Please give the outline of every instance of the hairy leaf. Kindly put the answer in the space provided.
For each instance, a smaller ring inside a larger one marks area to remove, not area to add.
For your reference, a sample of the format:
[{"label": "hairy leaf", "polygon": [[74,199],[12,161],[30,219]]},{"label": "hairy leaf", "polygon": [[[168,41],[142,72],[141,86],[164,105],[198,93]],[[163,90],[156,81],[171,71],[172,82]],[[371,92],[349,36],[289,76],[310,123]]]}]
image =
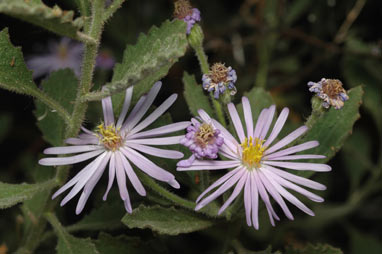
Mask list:
[{"label": "hairy leaf", "polygon": [[51,180],[45,182],[36,184],[12,184],[4,183],[0,182],[0,209],[7,208],[29,199],[33,198],[36,194],[47,190],[53,187],[56,183]]},{"label": "hairy leaf", "polygon": [[154,206],[148,207],[142,205],[134,210],[132,214],[127,214],[123,217],[122,222],[130,228],[148,228],[161,234],[176,235],[183,233],[188,233],[196,231],[205,229],[213,225],[213,222],[190,212],[172,207],[170,208],[166,208],[158,206]]},{"label": "hairy leaf", "polygon": [[[72,70],[68,69],[64,69],[52,73],[47,80],[42,81],[42,88],[45,93],[58,102],[70,113],[72,112],[73,105],[76,95],[76,90],[78,81]],[[44,139],[52,145],[57,146],[62,145],[65,129],[65,124],[61,117],[57,113],[57,112],[49,108],[36,99],[35,101],[36,109],[34,112],[37,120],[37,124],[43,135]]]},{"label": "hairy leaf", "polygon": [[185,71],[183,75],[184,91],[184,96],[189,108],[192,115],[196,116],[198,115],[197,110],[200,109],[204,109],[212,118],[213,116],[213,109],[212,109],[209,101],[209,97],[208,93],[204,93],[202,86],[197,83],[195,78],[194,75],[191,75],[186,72]]},{"label": "hairy leaf", "polygon": [[287,247],[286,250],[285,254],[343,254],[343,252],[339,249],[327,244],[314,244],[316,245],[310,244],[308,244],[302,247],[300,246]]},{"label": "hairy leaf", "polygon": [[50,31],[58,34],[64,36],[70,37],[76,39],[77,37],[77,31],[81,28],[82,24],[82,19],[73,20],[74,11],[65,11],[60,8],[61,7],[55,6],[52,8],[48,7],[40,0],[0,0],[0,12],[19,19],[29,22],[33,24],[44,28]]},{"label": "hairy leaf", "polygon": [[84,96],[83,100],[96,100],[123,91],[128,87],[132,85],[137,85],[140,81],[147,80],[153,81],[153,76],[155,81],[166,75],[169,69],[179,58],[185,54],[187,46],[186,31],[186,24],[182,21],[177,20],[173,21],[165,21],[159,28],[155,26],[151,28],[147,35],[140,35],[135,46],[128,45],[124,53],[122,63],[115,65],[112,81],[104,86],[105,90],[100,92],[94,92]]}]

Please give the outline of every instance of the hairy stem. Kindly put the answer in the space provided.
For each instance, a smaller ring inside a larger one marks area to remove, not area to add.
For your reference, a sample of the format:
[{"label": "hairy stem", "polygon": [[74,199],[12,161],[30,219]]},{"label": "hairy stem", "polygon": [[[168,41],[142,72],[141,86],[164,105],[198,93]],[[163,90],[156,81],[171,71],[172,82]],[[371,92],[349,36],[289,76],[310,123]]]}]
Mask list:
[{"label": "hairy stem", "polygon": [[110,18],[111,18],[114,13],[115,13],[117,9],[119,9],[125,0],[114,0],[110,5],[105,11],[103,15],[103,21],[105,22]]}]

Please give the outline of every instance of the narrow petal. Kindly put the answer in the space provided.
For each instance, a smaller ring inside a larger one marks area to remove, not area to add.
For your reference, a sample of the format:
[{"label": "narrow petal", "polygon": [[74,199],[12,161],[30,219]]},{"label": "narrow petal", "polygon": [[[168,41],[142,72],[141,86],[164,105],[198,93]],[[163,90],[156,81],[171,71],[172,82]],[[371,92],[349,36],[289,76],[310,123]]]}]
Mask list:
[{"label": "narrow petal", "polygon": [[142,130],[148,126],[160,117],[175,101],[177,97],[177,94],[173,94],[157,108],[147,117],[140,123],[132,129],[129,133],[132,134],[136,133]]},{"label": "narrow petal", "polygon": [[113,110],[111,97],[110,96],[103,99],[102,100],[102,105],[104,117],[104,121],[106,126],[109,126],[110,124],[114,124],[114,115]]},{"label": "narrow petal", "polygon": [[179,159],[183,157],[183,153],[176,151],[164,149],[161,149],[144,145],[130,143],[129,146],[130,147],[141,152],[152,155],[157,157],[175,159]]},{"label": "narrow petal", "polygon": [[49,166],[68,165],[69,165],[81,162],[87,160],[96,156],[105,151],[103,150],[95,150],[97,151],[93,151],[73,156],[67,157],[66,157],[44,158],[38,161],[40,165]]},{"label": "narrow petal", "polygon": [[283,199],[280,194],[275,187],[266,177],[261,170],[260,172],[259,170],[258,175],[263,184],[266,189],[277,203],[279,204],[283,211],[286,216],[291,220],[295,219],[294,218],[288,207]]},{"label": "narrow petal", "polygon": [[122,161],[125,171],[130,181],[137,192],[142,196],[146,196],[146,192],[142,184],[135,173],[127,159],[126,160],[125,156],[121,155],[120,157]]},{"label": "narrow petal", "polygon": [[231,150],[235,151],[237,148],[237,147],[239,144],[229,131],[225,129],[220,123],[213,119],[211,119],[212,123],[214,126],[216,128],[220,130],[224,138],[224,143],[228,145],[231,149]]},{"label": "narrow petal", "polygon": [[245,139],[245,136],[242,124],[236,108],[233,103],[229,103],[228,106],[228,110],[237,134],[241,143],[243,143]]},{"label": "narrow petal", "polygon": [[180,135],[180,136],[167,137],[159,138],[140,139],[130,139],[125,142],[126,144],[126,145],[130,146],[130,144],[135,144],[154,145],[168,145],[179,144],[181,139],[184,138],[184,135]]},{"label": "narrow petal", "polygon": [[190,166],[186,168],[178,167],[177,170],[179,171],[198,170],[212,170],[227,169],[236,167],[240,165],[240,162],[238,161],[224,161],[206,160],[202,160],[204,161],[199,160],[195,160],[193,164]]},{"label": "narrow petal", "polygon": [[129,197],[125,200],[124,201],[124,206],[127,212],[130,214],[132,213],[132,208],[131,203]]},{"label": "narrow petal", "polygon": [[72,146],[58,147],[54,147],[48,148],[44,150],[44,154],[68,154],[84,152],[92,151],[96,150],[103,149],[103,146],[95,145],[85,145],[81,146]]},{"label": "narrow petal", "polygon": [[211,117],[202,109],[200,109],[197,111],[202,120],[208,123],[209,122],[211,121]]},{"label": "narrow petal", "polygon": [[261,112],[257,120],[255,128],[253,135],[253,138],[259,138],[261,131],[265,123],[266,115],[268,114],[266,114],[268,110],[267,108],[264,108]]},{"label": "narrow petal", "polygon": [[268,147],[277,137],[285,123],[287,119],[289,113],[289,109],[287,108],[283,108],[275,124],[271,133],[266,141],[265,140],[264,146]]},{"label": "narrow petal", "polygon": [[307,131],[309,129],[305,126],[301,126],[301,127],[297,129],[285,137],[265,151],[264,155],[270,154],[274,152],[287,145],[296,139]]},{"label": "narrow petal", "polygon": [[134,134],[128,137],[129,139],[148,138],[159,136],[186,129],[185,128],[191,123],[188,121],[182,121],[184,122],[180,122],[171,124],[156,128],[146,131]]},{"label": "narrow petal", "polygon": [[[251,173],[250,178],[250,182],[252,193],[251,192],[252,214],[252,220],[253,226],[255,229],[259,229],[259,221],[258,217],[259,203],[259,193],[258,189],[256,186],[255,178],[253,177],[253,173]],[[271,216],[272,218],[273,221],[273,216]]]},{"label": "narrow petal", "polygon": [[218,213],[219,216],[233,201],[240,193],[241,192],[248,177],[248,173],[246,170],[240,179],[235,187],[235,188],[230,196],[219,210]]},{"label": "narrow petal", "polygon": [[242,104],[244,115],[245,121],[246,123],[247,137],[252,137],[253,135],[253,121],[251,108],[250,103],[247,97],[242,97]]},{"label": "narrow petal", "polygon": [[261,140],[264,140],[269,130],[271,123],[272,123],[275,112],[275,105],[272,105],[268,110],[265,119],[264,125],[259,135]]},{"label": "narrow petal", "polygon": [[108,194],[111,188],[115,178],[116,169],[115,166],[115,153],[112,153],[110,158],[109,165],[109,177],[108,184],[107,188],[103,197],[103,200],[106,201]]},{"label": "narrow petal", "polygon": [[126,116],[131,103],[132,96],[133,92],[133,86],[130,86],[130,87],[126,89],[125,95],[124,102],[121,113],[120,114],[117,123],[116,128],[118,129],[121,127]]},{"label": "narrow petal", "polygon": [[131,117],[129,116],[125,123],[123,125],[121,129],[125,129],[130,130],[136,126],[136,125],[142,118],[152,104],[157,95],[158,94],[161,87],[161,82],[156,82],[151,89],[147,95],[145,100],[136,113],[136,114]]},{"label": "narrow petal", "polygon": [[290,160],[307,159],[322,159],[326,158],[326,156],[320,155],[305,154],[303,155],[298,155],[282,156],[269,159],[270,158],[265,159],[264,157],[264,160],[272,160],[270,161],[277,160]]},{"label": "narrow petal", "polygon": [[108,162],[110,158],[111,152],[106,152],[105,158],[104,158],[99,166],[91,177],[87,182],[84,187],[84,189],[81,195],[77,204],[76,211],[77,215],[81,213],[92,191],[97,183],[101,177]]},{"label": "narrow petal", "polygon": [[331,167],[329,165],[317,163],[313,163],[295,162],[287,162],[269,161],[264,161],[263,163],[267,165],[297,170],[304,170],[322,172],[326,172],[331,171]]},{"label": "narrow petal", "polygon": [[126,127],[131,120],[132,119],[136,116],[137,112],[141,109],[143,104],[145,103],[147,96],[148,95],[142,95],[137,102],[130,113],[129,114],[127,118],[123,121],[121,129],[122,130],[126,129]]},{"label": "narrow petal", "polygon": [[73,138],[69,138],[65,140],[65,143],[73,145],[88,145],[93,144],[95,145],[99,143],[99,139],[95,137],[91,139],[89,139]]},{"label": "narrow petal", "polygon": [[311,188],[311,189],[320,190],[326,190],[326,186],[322,184],[316,182],[306,178],[292,174],[283,170],[282,170],[269,166],[265,165],[266,169],[273,172],[275,174],[276,174],[285,179],[300,185]]},{"label": "narrow petal", "polygon": [[200,194],[197,199],[196,202],[197,203],[209,192],[213,189],[220,185],[224,182],[226,181],[240,170],[244,170],[243,169],[242,167],[237,167],[237,168],[231,171],[230,171],[224,175],[207,188],[207,189]]},{"label": "narrow petal", "polygon": [[242,177],[245,172],[244,170],[241,170],[238,172],[229,179],[223,184],[215,191],[210,195],[197,204],[195,208],[196,211],[199,210],[209,203],[211,202],[221,195],[230,188],[236,183],[237,183],[240,178]]},{"label": "narrow petal", "polygon": [[115,155],[116,175],[118,185],[121,199],[125,201],[125,200],[129,199],[129,196],[126,184],[126,174],[123,166],[122,159],[123,155],[119,152],[116,152]]},{"label": "narrow petal", "polygon": [[158,180],[166,182],[170,181],[175,178],[172,174],[159,167],[142,155],[132,149],[128,148],[129,147],[125,147],[121,149],[122,153],[135,165],[144,172],[154,178]]},{"label": "narrow petal", "polygon": [[[251,220],[252,199],[251,186],[251,173],[249,173],[246,180],[244,190],[244,202],[246,217],[246,221],[248,226],[250,226],[252,225]],[[244,106],[244,103],[243,104]]]},{"label": "narrow petal", "polygon": [[310,141],[301,144],[284,149],[274,153],[269,153],[268,155],[264,156],[265,161],[266,160],[292,154],[309,149],[316,147],[320,144],[319,143],[318,141]]},{"label": "narrow petal", "polygon": [[263,176],[265,176],[270,183],[275,189],[277,192],[291,203],[301,210],[309,215],[314,216],[314,215],[313,211],[303,204],[303,203],[290,193],[284,188],[276,181],[271,177],[268,175],[263,171],[262,170]]}]

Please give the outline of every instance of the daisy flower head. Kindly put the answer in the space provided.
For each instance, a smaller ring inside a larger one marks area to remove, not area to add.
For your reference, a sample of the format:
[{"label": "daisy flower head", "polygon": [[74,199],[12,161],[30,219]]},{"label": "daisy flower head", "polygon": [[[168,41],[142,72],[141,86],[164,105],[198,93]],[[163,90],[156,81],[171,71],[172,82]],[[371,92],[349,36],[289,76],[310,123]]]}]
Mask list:
[{"label": "daisy flower head", "polygon": [[179,143],[189,148],[192,153],[189,159],[178,162],[177,166],[190,166],[195,159],[200,159],[204,158],[211,159],[216,159],[218,156],[218,151],[224,141],[223,137],[220,134],[220,130],[215,128],[210,122],[201,122],[194,118],[192,118],[191,123],[187,128],[187,133],[184,138],[183,137]]},{"label": "daisy flower head", "polygon": [[209,92],[213,92],[215,99],[218,99],[220,95],[224,93],[226,89],[230,90],[230,95],[235,95],[237,90],[236,91],[235,83],[237,79],[236,71],[231,67],[227,67],[221,63],[215,63],[210,69],[210,70],[207,74],[203,74],[202,78],[203,84],[203,88]]},{"label": "daisy flower head", "polygon": [[312,81],[308,82],[309,91],[316,93],[316,97],[317,96],[323,100],[322,105],[324,108],[328,108],[332,106],[336,109],[340,109],[344,106],[344,102],[350,99],[345,90],[341,81],[337,79],[328,79],[322,78],[318,83]]},{"label": "daisy flower head", "polygon": [[143,120],[143,117],[149,109],[161,88],[161,82],[156,82],[147,95],[142,96],[127,116],[133,92],[133,87],[127,88],[122,111],[116,121],[114,116],[111,97],[104,98],[102,102],[104,121],[93,131],[82,128],[83,132],[76,138],[69,138],[65,142],[73,146],[47,148],[43,153],[47,154],[76,154],[68,157],[44,158],[40,160],[39,164],[48,166],[69,165],[92,159],[90,163],[53,195],[53,199],[70,188],[73,187],[61,203],[62,207],[83,189],[76,208],[76,214],[81,213],[89,196],[108,165],[109,181],[103,199],[106,200],[115,178],[118,184],[120,196],[123,201],[127,212],[131,213],[132,209],[126,183],[126,174],[134,189],[142,196],[146,195],[145,189],[133,169],[132,164],[148,175],[156,179],[167,183],[175,188],[180,188],[179,184],[175,179],[174,175],[159,167],[142,154],[146,154],[162,158],[178,159],[184,157],[181,152],[154,147],[150,145],[167,145],[178,144],[183,136],[160,137],[167,134],[184,129],[189,125],[189,121],[175,123],[148,130],[144,130],[162,115],[176,100],[177,95],[173,94]]},{"label": "daisy flower head", "polygon": [[82,43],[76,42],[68,38],[64,37],[58,42],[49,42],[47,48],[47,52],[43,54],[39,55],[30,56],[26,63],[29,69],[33,70],[33,78],[37,78],[39,77],[60,69],[69,68],[73,70],[76,76],[80,76],[81,65],[82,59],[82,54],[84,49]]},{"label": "daisy flower head", "polygon": [[[301,187],[302,186],[317,190],[326,190],[324,185],[288,172],[284,169],[301,170],[307,170],[321,172],[331,171],[331,167],[325,164],[317,163],[295,162],[290,161],[305,159],[322,159],[326,156],[310,154],[296,154],[297,152],[304,151],[319,145],[318,141],[311,141],[285,148],[286,146],[305,133],[308,128],[304,125],[276,142],[276,139],[285,124],[289,111],[286,107],[282,110],[273,127],[271,127],[275,113],[275,105],[262,110],[255,125],[253,122],[251,108],[249,101],[246,97],[242,97],[242,101],[245,123],[245,131],[235,106],[231,103],[228,104],[228,110],[236,132],[238,140],[216,120],[210,118],[205,111],[199,110],[200,117],[205,121],[210,121],[214,127],[219,129],[224,139],[223,143],[218,152],[228,160],[195,160],[189,167],[178,167],[177,171],[198,170],[212,170],[229,169],[229,171],[210,186],[197,198],[195,210],[199,210],[234,186],[232,193],[220,209],[218,215],[223,212],[244,189],[244,202],[247,225],[259,229],[258,211],[260,198],[263,201],[268,212],[270,221],[273,226],[279,218],[272,206],[270,196],[278,203],[287,217],[292,220],[293,216],[284,200],[285,199],[309,215],[315,215],[312,211],[288,191],[293,190],[316,202],[323,202],[323,198]],[[206,196],[206,195],[215,189],[215,191]]]},{"label": "daisy flower head", "polygon": [[191,30],[195,23],[200,21],[201,19],[200,12],[197,8],[193,8],[188,0],[179,0],[175,2],[174,17],[177,19],[182,20],[187,23],[187,34],[190,34]]}]

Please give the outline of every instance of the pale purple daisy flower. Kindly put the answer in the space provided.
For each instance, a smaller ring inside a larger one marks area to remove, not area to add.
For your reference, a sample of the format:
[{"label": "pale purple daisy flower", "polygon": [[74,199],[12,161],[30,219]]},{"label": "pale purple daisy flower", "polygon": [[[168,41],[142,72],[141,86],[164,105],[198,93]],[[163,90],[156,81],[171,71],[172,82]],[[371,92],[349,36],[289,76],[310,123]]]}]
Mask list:
[{"label": "pale purple daisy flower", "polygon": [[63,186],[53,195],[53,199],[73,186],[70,192],[61,202],[61,206],[64,205],[83,189],[76,208],[76,215],[82,211],[90,194],[102,175],[108,163],[109,165],[109,182],[103,199],[106,199],[115,178],[117,179],[120,195],[124,203],[126,211],[131,213],[132,209],[126,183],[126,174],[134,189],[142,196],[146,196],[146,191],[133,169],[131,163],[148,175],[156,179],[167,183],[176,189],[180,187],[173,174],[169,173],[152,162],[140,153],[143,153],[162,158],[178,159],[183,157],[182,152],[157,148],[149,145],[167,145],[178,144],[184,136],[160,137],[164,135],[184,129],[189,125],[189,121],[174,123],[149,130],[142,131],[162,115],[176,100],[177,95],[173,94],[143,120],[141,120],[154,101],[161,87],[161,82],[156,82],[147,95],[142,96],[126,118],[127,113],[131,102],[133,87],[127,88],[123,107],[118,120],[115,122],[111,97],[103,98],[102,103],[104,118],[104,123],[100,124],[95,132],[82,128],[84,132],[80,134],[78,138],[69,138],[65,142],[74,146],[48,148],[43,153],[48,154],[78,154],[69,157],[45,158],[40,160],[38,164],[49,166],[68,165],[78,163],[96,157],[72,179]]},{"label": "pale purple daisy flower", "polygon": [[336,109],[340,109],[344,106],[344,102],[350,99],[345,90],[341,81],[337,79],[328,79],[322,78],[318,83],[310,81],[307,85],[309,86],[309,91],[316,93],[316,95],[323,100],[322,105],[324,108],[328,108],[332,106]]},{"label": "pale purple daisy flower", "polygon": [[[199,210],[235,185],[233,192],[220,209],[218,214],[222,213],[244,189],[244,202],[247,224],[257,229],[259,228],[258,212],[259,206],[259,197],[263,200],[269,215],[271,225],[275,225],[274,219],[280,220],[272,207],[269,195],[279,204],[287,217],[292,220],[293,216],[285,203],[284,198],[309,215],[314,216],[313,212],[286,189],[298,192],[316,202],[323,202],[323,198],[299,186],[303,186],[318,190],[325,190],[326,186],[313,181],[290,173],[280,168],[298,170],[306,170],[322,172],[331,171],[331,166],[319,163],[287,162],[291,160],[308,159],[321,159],[326,157],[321,155],[305,154],[294,154],[320,145],[316,140],[285,148],[289,144],[305,133],[309,129],[304,125],[275,143],[275,141],[287,118],[289,110],[284,108],[276,121],[272,130],[268,136],[275,112],[275,106],[263,109],[255,126],[253,124],[251,109],[249,101],[246,97],[242,97],[243,108],[246,130],[245,132],[238,113],[233,103],[228,103],[228,110],[238,137],[239,142],[217,121],[210,118],[205,111],[199,110],[200,117],[205,121],[209,121],[220,130],[224,138],[224,143],[220,148],[218,152],[228,160],[195,160],[190,167],[178,167],[177,171],[198,170],[211,170],[230,169],[230,171],[211,185],[197,198],[195,210]],[[205,197],[205,195],[217,187],[213,193]]]},{"label": "pale purple daisy flower", "polygon": [[237,90],[234,84],[237,80],[236,72],[231,66],[227,67],[221,63],[215,63],[207,74],[203,74],[202,78],[203,84],[203,88],[209,92],[213,92],[215,99],[218,99],[220,95],[225,92],[227,88],[230,90],[230,95],[235,95]]},{"label": "pale purple daisy flower", "polygon": [[33,70],[33,78],[37,78],[44,75],[60,69],[69,68],[73,70],[76,76],[80,76],[82,57],[83,52],[84,48],[82,43],[76,42],[68,38],[63,37],[60,42],[49,42],[47,48],[47,52],[43,54],[31,56],[27,59],[26,63],[29,69]]},{"label": "pale purple daisy flower", "polygon": [[195,23],[200,21],[201,19],[200,11],[196,8],[192,8],[188,0],[179,0],[175,3],[175,7],[174,14],[175,18],[182,20],[187,23],[187,34],[190,34],[192,28]]},{"label": "pale purple daisy flower", "polygon": [[181,139],[180,144],[188,147],[193,154],[186,160],[178,162],[177,166],[185,167],[186,166],[190,166],[195,159],[200,159],[204,158],[211,159],[216,159],[218,156],[219,147],[223,144],[224,140],[222,136],[219,129],[214,128],[212,124],[208,122],[204,122],[200,123],[196,118],[191,118],[191,124],[187,128],[187,133],[184,138]]}]

